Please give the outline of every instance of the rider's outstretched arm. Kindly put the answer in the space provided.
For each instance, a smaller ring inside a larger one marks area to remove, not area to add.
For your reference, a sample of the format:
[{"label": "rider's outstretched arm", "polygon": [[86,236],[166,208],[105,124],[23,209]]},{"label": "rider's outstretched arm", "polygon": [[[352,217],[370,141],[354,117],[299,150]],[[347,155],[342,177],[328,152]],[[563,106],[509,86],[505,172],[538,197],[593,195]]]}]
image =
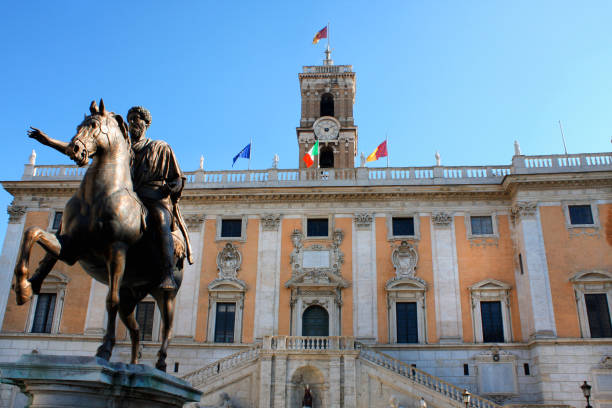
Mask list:
[{"label": "rider's outstretched arm", "polygon": [[38,141],[43,144],[53,148],[64,154],[69,155],[68,149],[69,143],[53,139],[37,128],[31,127],[31,130],[28,131],[28,136]]}]

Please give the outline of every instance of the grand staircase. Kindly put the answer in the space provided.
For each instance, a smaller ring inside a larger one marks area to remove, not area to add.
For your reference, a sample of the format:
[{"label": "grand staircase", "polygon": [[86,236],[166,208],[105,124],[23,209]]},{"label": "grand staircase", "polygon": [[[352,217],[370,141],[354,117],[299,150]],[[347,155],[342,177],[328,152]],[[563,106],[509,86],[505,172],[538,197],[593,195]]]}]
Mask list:
[{"label": "grand staircase", "polygon": [[[327,337],[277,336],[264,337],[263,344],[258,344],[209,364],[181,377],[203,392],[203,402],[216,406],[220,401],[220,395],[227,395],[236,407],[244,407],[291,406],[289,399],[279,390],[279,379],[265,381],[261,377],[264,372],[260,367],[262,356],[271,360],[278,356],[296,361],[303,357],[307,363],[314,353],[319,360],[325,355],[334,356],[344,355],[345,359],[349,356],[355,360],[357,369],[365,370],[363,376],[379,373],[381,378],[387,378],[394,388],[402,390],[403,394],[418,398],[422,397],[433,407],[465,407],[463,400],[464,390],[445,381],[372,348],[349,337],[331,336]],[[351,387],[339,394],[345,396],[342,402],[339,396],[334,404],[334,398],[322,405],[337,408],[343,407],[350,408],[353,403],[357,406],[362,406],[362,398],[346,399]],[[501,408],[501,406],[484,398],[471,394],[470,407],[479,408]],[[359,390],[359,384],[354,384],[353,393],[364,392],[363,386]],[[259,382],[257,390],[253,389],[253,381],[256,377]],[[388,399],[376,406],[388,406]],[[245,398],[245,396],[258,393],[259,397]],[[271,393],[269,397],[262,398],[263,393]],[[249,380],[249,385],[244,385],[245,379]],[[282,381],[287,381],[288,374]],[[330,386],[330,394],[334,387]],[[336,379],[329,379],[330,383]]]}]

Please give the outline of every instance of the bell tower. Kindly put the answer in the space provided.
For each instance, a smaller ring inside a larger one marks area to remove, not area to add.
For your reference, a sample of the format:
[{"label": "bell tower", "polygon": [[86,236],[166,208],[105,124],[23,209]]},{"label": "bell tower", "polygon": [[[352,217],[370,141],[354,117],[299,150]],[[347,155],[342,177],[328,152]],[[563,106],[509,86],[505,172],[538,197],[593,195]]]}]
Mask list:
[{"label": "bell tower", "polygon": [[299,168],[307,167],[302,159],[314,144],[317,138],[319,142],[319,155],[315,157],[315,166],[322,168],[353,168],[357,151],[357,128],[354,123],[353,108],[355,100],[356,78],[351,65],[334,65],[331,56],[329,45],[325,51],[326,57],[321,66],[304,66],[302,71],[299,75],[301,98],[301,113],[300,126],[296,128],[299,147]]}]

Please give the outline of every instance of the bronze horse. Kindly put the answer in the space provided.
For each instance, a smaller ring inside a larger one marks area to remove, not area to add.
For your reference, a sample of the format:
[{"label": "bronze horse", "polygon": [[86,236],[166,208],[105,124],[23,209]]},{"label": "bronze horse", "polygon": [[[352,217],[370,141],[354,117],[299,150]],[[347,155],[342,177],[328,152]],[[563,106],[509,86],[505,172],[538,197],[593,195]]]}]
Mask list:
[{"label": "bronze horse", "polygon": [[[86,117],[77,128],[77,133],[69,143],[55,140],[33,127],[28,136],[67,155],[80,166],[85,166],[93,159],[77,191],[65,205],[60,230],[54,235],[38,227],[30,227],[25,231],[15,269],[16,282],[14,287],[18,305],[26,303],[34,293],[38,294],[45,278],[59,259],[72,266],[77,260],[85,271],[95,279],[109,286],[106,302],[108,317],[106,333],[95,355],[109,361],[115,341],[115,325],[117,312],[129,331],[131,340],[131,364],[137,364],[140,340],[138,323],[135,318],[135,307],[147,294],[151,294],[156,301],[162,317],[162,342],[155,368],[165,371],[166,367],[165,359],[172,329],[175,297],[181,282],[184,256],[184,242],[180,233],[173,233],[176,265],[174,272],[177,290],[165,291],[158,287],[162,279],[159,258],[153,249],[153,235],[146,232],[146,209],[134,191],[130,171],[130,142],[127,127],[121,116],[107,111],[101,99],[99,107],[92,101],[90,108],[91,115]],[[28,266],[31,250],[34,243],[41,245],[47,252],[33,276],[28,279]]]}]

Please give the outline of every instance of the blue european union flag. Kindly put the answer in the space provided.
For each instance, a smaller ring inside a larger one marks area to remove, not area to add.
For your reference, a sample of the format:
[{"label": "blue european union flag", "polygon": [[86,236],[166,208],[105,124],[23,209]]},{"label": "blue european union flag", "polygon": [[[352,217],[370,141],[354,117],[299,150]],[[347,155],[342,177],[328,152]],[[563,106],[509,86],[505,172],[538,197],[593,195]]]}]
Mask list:
[{"label": "blue european union flag", "polygon": [[234,155],[233,162],[232,167],[233,167],[238,158],[245,158],[250,159],[250,157],[251,143],[250,143],[242,149],[235,157]]}]

